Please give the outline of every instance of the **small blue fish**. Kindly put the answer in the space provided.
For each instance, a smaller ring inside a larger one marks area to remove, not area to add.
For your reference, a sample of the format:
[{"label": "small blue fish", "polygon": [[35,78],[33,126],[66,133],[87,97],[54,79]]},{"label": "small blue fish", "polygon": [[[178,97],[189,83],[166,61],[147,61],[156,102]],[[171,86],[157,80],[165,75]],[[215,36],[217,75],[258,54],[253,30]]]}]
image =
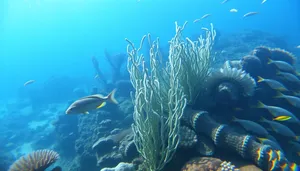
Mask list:
[{"label": "small blue fish", "polygon": [[284,71],[291,72],[295,72],[295,68],[291,65],[286,62],[282,61],[274,61],[270,59],[268,60],[268,64],[274,64],[279,70]]},{"label": "small blue fish", "polygon": [[278,91],[288,91],[288,89],[281,83],[275,80],[269,79],[265,79],[259,76],[258,75],[258,80],[257,82],[259,83],[263,82],[265,83],[271,88]]},{"label": "small blue fish", "polygon": [[293,106],[297,108],[300,108],[300,98],[298,97],[287,95],[282,94],[281,92],[277,92],[277,95],[273,98],[282,98],[288,101],[290,105],[291,104]]},{"label": "small blue fish", "polygon": [[299,141],[299,137],[297,136],[296,135],[291,129],[284,125],[274,121],[270,121],[262,117],[262,119],[260,121],[267,124],[271,127],[271,130],[278,134],[283,136],[288,137],[294,140]]},{"label": "small blue fish", "polygon": [[291,73],[277,71],[277,75],[281,76],[286,80],[290,82],[300,84],[300,81],[298,77]]},{"label": "small blue fish", "polygon": [[244,120],[235,118],[234,117],[232,121],[237,123],[241,125],[246,131],[257,136],[262,137],[267,137],[268,135],[268,133],[266,129],[259,124],[255,122],[248,120]]},{"label": "small blue fish", "polygon": [[276,118],[277,117],[285,116],[289,116],[292,117],[285,121],[288,122],[299,123],[300,125],[300,122],[298,118],[293,114],[287,110],[283,108],[275,106],[270,106],[266,105],[259,101],[258,104],[257,108],[263,108],[267,110],[271,113],[272,116]]},{"label": "small blue fish", "polygon": [[278,143],[267,138],[256,138],[262,143],[260,144],[269,145],[275,150],[278,150],[283,151],[279,144]]}]

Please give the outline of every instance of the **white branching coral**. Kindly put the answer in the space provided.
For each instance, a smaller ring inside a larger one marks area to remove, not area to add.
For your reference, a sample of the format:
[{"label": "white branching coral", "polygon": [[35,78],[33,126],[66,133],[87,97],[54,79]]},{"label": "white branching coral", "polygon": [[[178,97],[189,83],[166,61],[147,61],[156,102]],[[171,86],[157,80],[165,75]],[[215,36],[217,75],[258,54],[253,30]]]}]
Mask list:
[{"label": "white branching coral", "polygon": [[179,70],[179,74],[178,78],[180,83],[184,89],[183,90],[187,97],[188,104],[193,104],[195,101],[199,92],[200,92],[203,87],[204,80],[208,77],[210,73],[211,67],[215,59],[211,53],[212,48],[216,34],[216,32],[213,28],[213,26],[211,23],[211,29],[205,29],[205,37],[200,36],[197,41],[192,41],[188,38],[184,39],[182,33],[186,24],[186,23],[181,27],[176,24],[176,34],[174,38],[170,42],[169,59],[173,59],[180,60],[182,64]]},{"label": "white branching coral", "polygon": [[[134,108],[134,123],[132,127],[134,134],[134,141],[139,152],[144,159],[144,165],[152,171],[162,170],[166,163],[171,160],[176,150],[179,143],[179,122],[184,110],[186,103],[186,99],[178,80],[178,69],[181,65],[181,61],[166,64],[168,65],[164,69],[160,64],[158,49],[159,44],[158,40],[153,43],[150,49],[150,68],[146,67],[143,55],[139,55],[143,43],[146,36],[144,36],[139,49],[135,49],[134,45],[129,41],[128,53],[129,57],[128,62],[128,69],[130,73],[132,83],[136,91],[133,98]],[[148,36],[148,40],[150,41],[150,36]]]},{"label": "white branching coral", "polygon": [[[176,150],[179,143],[179,127],[180,121],[187,103],[193,103],[201,88],[201,85],[209,74],[211,65],[214,59],[210,55],[211,49],[215,35],[213,28],[206,31],[206,39],[200,37],[195,43],[186,37],[185,41],[182,37],[182,32],[186,23],[183,27],[179,27],[176,22],[176,35],[170,42],[170,47],[168,61],[164,66],[162,63],[162,57],[159,49],[159,39],[153,42],[151,40],[150,35],[143,37],[137,50],[133,43],[126,39],[129,44],[127,48],[128,58],[128,69],[131,81],[135,89],[135,94],[132,95],[134,106],[134,115],[133,113],[134,123],[132,126],[134,134],[134,141],[138,151],[144,159],[144,165],[151,171],[155,171],[162,170],[166,163],[171,160]],[[144,56],[140,53],[146,38],[150,46],[149,54],[150,58],[150,65],[147,67]]]}]

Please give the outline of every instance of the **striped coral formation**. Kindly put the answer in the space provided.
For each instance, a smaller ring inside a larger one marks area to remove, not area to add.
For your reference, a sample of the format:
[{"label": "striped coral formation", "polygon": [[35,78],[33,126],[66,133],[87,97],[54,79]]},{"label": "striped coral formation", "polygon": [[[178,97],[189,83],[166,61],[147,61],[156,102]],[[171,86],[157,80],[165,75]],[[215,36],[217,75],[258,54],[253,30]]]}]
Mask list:
[{"label": "striped coral formation", "polygon": [[190,112],[190,115],[186,115],[185,119],[191,123],[191,125],[197,133],[206,134],[204,135],[210,136],[216,146],[224,148],[229,149],[236,152],[245,159],[249,159],[253,161],[256,165],[265,170],[269,170],[274,171],[282,169],[291,169],[294,167],[298,167],[294,163],[290,163],[285,157],[281,155],[269,145],[263,145],[255,141],[254,137],[250,135],[243,135],[236,132],[229,126],[224,124],[220,124],[210,117],[209,113],[204,111],[199,112]]},{"label": "striped coral formation", "polygon": [[23,156],[16,161],[10,166],[9,171],[43,171],[58,160],[59,156],[60,155],[56,152],[51,150],[44,149],[46,150],[38,150],[31,153],[27,155]]}]

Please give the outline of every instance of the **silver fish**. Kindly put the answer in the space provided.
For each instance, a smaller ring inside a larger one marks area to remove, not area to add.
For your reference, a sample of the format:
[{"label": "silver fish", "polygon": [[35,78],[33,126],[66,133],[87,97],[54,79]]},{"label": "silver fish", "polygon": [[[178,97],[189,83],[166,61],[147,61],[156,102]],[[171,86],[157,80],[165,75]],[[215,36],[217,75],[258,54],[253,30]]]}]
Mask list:
[{"label": "silver fish", "polygon": [[291,138],[297,141],[299,141],[299,137],[297,136],[296,135],[291,129],[284,125],[277,122],[268,120],[264,118],[263,117],[260,121],[267,124],[271,127],[271,130],[283,136]]},{"label": "silver fish", "polygon": [[30,80],[26,82],[25,81],[24,86],[26,86],[35,82],[35,80]]},{"label": "silver fish", "polygon": [[265,145],[269,145],[275,150],[279,150],[283,151],[279,144],[276,142],[272,140],[265,138],[258,138],[261,143]]},{"label": "silver fish", "polygon": [[230,0],[224,0],[220,3],[223,4],[229,1]]},{"label": "silver fish", "polygon": [[78,114],[82,113],[85,114],[89,114],[89,111],[98,109],[104,107],[107,101],[112,102],[110,103],[118,104],[117,100],[114,97],[116,90],[115,88],[109,95],[105,96],[101,95],[102,94],[97,94],[84,97],[77,100],[70,105],[66,111],[66,114]]},{"label": "silver fish", "polygon": [[244,18],[258,14],[258,12],[250,12],[246,13],[243,17]]},{"label": "silver fish", "polygon": [[233,8],[233,9],[230,10],[230,12],[234,13],[238,12],[238,10]]},{"label": "silver fish", "polygon": [[298,77],[293,74],[285,72],[281,72],[279,71],[278,70],[277,75],[281,76],[287,80],[288,81],[293,82],[299,84],[300,84],[300,81]]},{"label": "silver fish", "polygon": [[240,124],[247,132],[251,133],[260,137],[267,137],[268,135],[268,133],[266,129],[259,124],[255,122],[249,120],[245,120],[234,118],[232,121]]},{"label": "silver fish", "polygon": [[279,92],[277,92],[277,96],[276,94],[275,98],[282,98],[286,100],[293,106],[297,108],[300,108],[300,98],[298,97],[287,95],[285,95]]},{"label": "silver fish", "polygon": [[290,119],[285,122],[287,122],[300,123],[300,122],[296,116],[287,110],[283,108],[275,106],[270,106],[266,105],[259,101],[258,104],[257,108],[263,108],[268,110],[272,115],[272,116],[276,117],[283,116],[287,116],[291,117]]},{"label": "silver fish", "polygon": [[298,156],[300,156],[300,144],[297,142],[291,141],[287,142],[290,144],[292,149],[294,149],[292,151],[297,153]]},{"label": "silver fish", "polygon": [[274,61],[270,59],[269,58],[268,64],[274,64],[279,70],[284,71],[291,72],[295,72],[295,68],[293,66],[286,62],[282,61]]},{"label": "silver fish", "polygon": [[258,81],[257,81],[258,83],[263,82],[265,83],[270,87],[275,90],[282,91],[288,91],[288,89],[281,83],[275,80],[271,79],[265,79],[259,76],[258,77]]},{"label": "silver fish", "polygon": [[268,0],[264,0],[260,3],[263,4]]}]

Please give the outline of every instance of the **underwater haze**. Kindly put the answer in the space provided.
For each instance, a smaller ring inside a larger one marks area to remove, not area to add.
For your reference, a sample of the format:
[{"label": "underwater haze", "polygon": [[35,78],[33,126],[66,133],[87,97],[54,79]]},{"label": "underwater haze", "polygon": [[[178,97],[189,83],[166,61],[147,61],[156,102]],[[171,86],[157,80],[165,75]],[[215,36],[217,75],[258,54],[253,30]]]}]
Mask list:
[{"label": "underwater haze", "polygon": [[[105,48],[112,51],[126,51],[126,37],[137,43],[144,34],[151,33],[153,37],[159,37],[163,42],[168,40],[174,35],[174,22],[177,21],[181,24],[189,20],[188,30],[195,32],[203,26],[207,27],[212,22],[217,29],[223,32],[236,32],[246,29],[258,29],[284,37],[296,45],[300,35],[300,23],[299,2],[295,0],[269,0],[264,4],[260,4],[260,0],[242,1],[231,0],[222,5],[219,0],[190,0],[186,1],[180,0],[168,1],[148,0],[96,0],[4,0],[1,2],[0,25],[0,51],[1,61],[0,72],[3,82],[0,90],[1,98],[15,96],[17,88],[29,79],[35,79],[37,84],[41,83],[53,75],[84,76],[93,76],[90,61],[91,55],[99,56],[101,68],[106,71],[106,63],[101,57]],[[250,11],[259,11],[259,15],[242,21],[242,15]],[[191,23],[196,19],[208,13],[213,15],[206,20],[196,24]],[[237,8],[239,13],[229,13],[230,8]]]},{"label": "underwater haze", "polygon": [[[219,125],[218,130],[233,122],[241,124],[245,129],[240,130],[234,125],[236,132],[227,135],[237,135],[237,144],[243,142],[242,147],[246,147],[248,141],[259,144],[255,150],[257,154],[273,155],[263,144],[269,140],[276,145],[269,145],[276,150],[277,157],[269,158],[267,165],[258,159],[248,158],[233,150],[223,156],[218,147],[215,137],[199,135],[193,121],[199,117],[189,118],[191,122],[175,130],[184,130],[187,140],[175,148],[177,158],[164,163],[164,171],[187,171],[190,167],[189,163],[201,163],[202,159],[195,162],[194,157],[211,157],[203,161],[214,161],[221,167],[221,161],[231,161],[240,168],[239,162],[234,163],[235,159],[245,161],[250,165],[258,169],[280,168],[295,169],[300,163],[300,113],[300,73],[300,63],[297,59],[300,55],[300,0],[0,0],[0,171],[17,171],[17,166],[36,167],[30,157],[37,156],[43,159],[47,167],[57,161],[52,167],[53,171],[66,170],[75,171],[98,171],[104,168],[112,168],[125,161],[131,170],[144,161],[137,143],[138,132],[131,131],[131,125],[138,125],[136,117],[140,106],[141,118],[146,112],[143,105],[138,106],[138,97],[133,95],[139,83],[148,83],[137,78],[149,70],[142,70],[143,65],[138,65],[134,68],[130,51],[131,43],[138,49],[143,35],[151,34],[152,41],[159,37],[160,45],[157,52],[145,39],[142,51],[146,59],[146,66],[153,71],[154,66],[147,63],[152,60],[151,53],[162,54],[163,61],[171,60],[171,53],[180,53],[172,48],[172,38],[177,36],[188,37],[193,41],[197,41],[202,54],[186,52],[181,58],[178,71],[181,66],[206,69],[207,73],[202,80],[198,77],[190,79],[202,82],[191,88],[197,96],[191,104],[187,98],[182,111],[186,109],[207,111]],[[211,62],[206,65],[195,62],[187,62],[193,54],[199,55],[205,62],[205,52]],[[190,147],[196,138],[198,143],[208,144],[205,150],[199,150],[197,145]],[[283,152],[286,157],[286,165],[276,164]],[[187,22],[182,35],[177,32],[175,22],[181,27]],[[153,90],[153,85],[145,88],[144,93]],[[160,127],[165,119],[164,115],[156,126]],[[192,85],[188,79],[178,83]],[[32,154],[23,160],[17,160],[26,154]],[[189,146],[185,157],[179,157],[185,150]],[[266,132],[265,138],[255,133]],[[187,97],[184,91],[182,96],[175,100]],[[163,99],[149,108],[167,100]],[[187,46],[188,42],[184,41],[180,45]],[[36,151],[44,148],[50,151]],[[239,156],[227,157],[233,153]],[[159,84],[163,80],[155,79]],[[205,92],[202,98],[200,90]],[[201,40],[206,43],[201,47]],[[151,103],[145,99],[145,104]],[[164,68],[161,72],[168,71]],[[291,146],[296,152],[291,151]]]}]

